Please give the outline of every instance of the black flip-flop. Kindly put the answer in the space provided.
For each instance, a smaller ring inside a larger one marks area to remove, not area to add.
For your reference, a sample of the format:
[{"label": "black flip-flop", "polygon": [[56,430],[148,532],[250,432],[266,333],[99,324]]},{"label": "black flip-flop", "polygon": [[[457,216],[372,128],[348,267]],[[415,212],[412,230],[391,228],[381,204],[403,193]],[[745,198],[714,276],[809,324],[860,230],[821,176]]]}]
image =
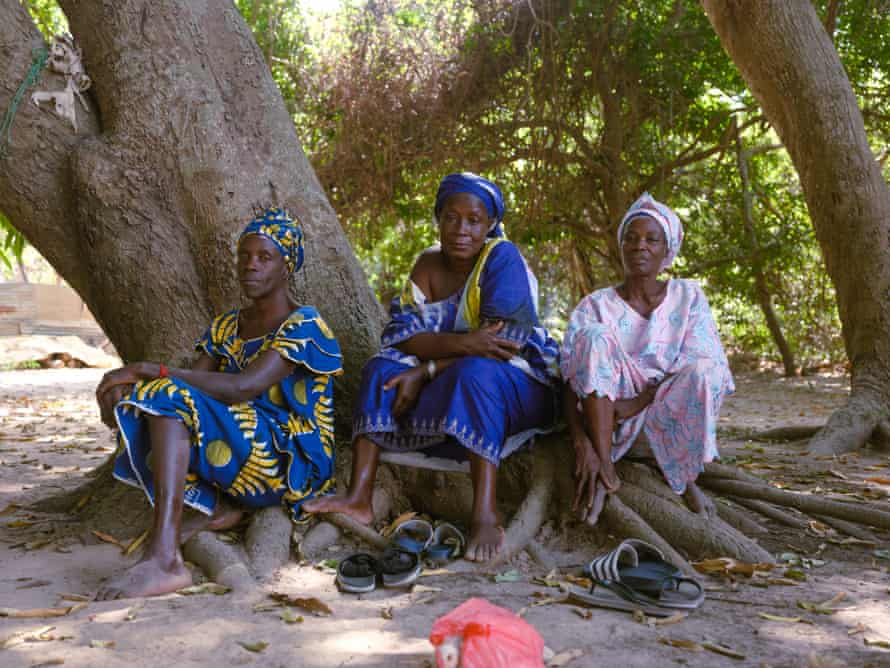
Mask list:
[{"label": "black flip-flop", "polygon": [[393,546],[386,550],[379,560],[382,580],[384,587],[407,587],[413,585],[417,580],[422,570],[422,565],[419,554]]},{"label": "black flip-flop", "polygon": [[356,553],[342,560],[338,565],[336,581],[341,590],[351,593],[367,593],[372,591],[376,588],[377,578],[381,571],[381,564],[375,557],[366,553]]},{"label": "black flip-flop", "polygon": [[684,577],[679,569],[665,560],[660,550],[644,541],[628,538],[611,551],[592,560],[586,570],[595,584],[608,589],[624,599],[642,604],[675,609],[692,610],[700,606],[704,599],[704,592],[701,584],[692,578]]}]

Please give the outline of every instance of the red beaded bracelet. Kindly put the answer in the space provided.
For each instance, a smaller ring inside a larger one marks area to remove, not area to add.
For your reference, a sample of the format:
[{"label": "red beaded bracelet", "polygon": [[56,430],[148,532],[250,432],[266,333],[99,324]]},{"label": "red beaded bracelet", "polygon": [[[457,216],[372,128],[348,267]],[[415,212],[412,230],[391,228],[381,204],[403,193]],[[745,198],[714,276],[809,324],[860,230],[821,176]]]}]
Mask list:
[{"label": "red beaded bracelet", "polygon": [[158,378],[165,378],[169,376],[169,371],[167,366],[160,362],[159,367],[159,371]]}]

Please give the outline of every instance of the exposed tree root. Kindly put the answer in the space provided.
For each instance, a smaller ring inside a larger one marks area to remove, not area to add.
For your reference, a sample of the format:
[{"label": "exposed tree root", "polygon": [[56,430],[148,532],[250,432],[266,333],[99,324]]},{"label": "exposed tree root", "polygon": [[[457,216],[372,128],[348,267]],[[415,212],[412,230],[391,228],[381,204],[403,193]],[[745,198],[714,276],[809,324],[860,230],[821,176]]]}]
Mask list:
[{"label": "exposed tree root", "polygon": [[745,470],[732,466],[715,462],[706,463],[703,475],[718,478],[724,478],[748,482],[755,484],[766,484],[763,479]]},{"label": "exposed tree root", "polygon": [[300,558],[311,559],[315,559],[322,555],[327,548],[337,542],[341,536],[341,531],[339,527],[328,521],[319,521],[310,528],[302,538],[299,544],[298,550]]},{"label": "exposed tree root", "polygon": [[[504,543],[500,552],[491,565],[496,565],[507,561],[533,543],[542,523],[547,517],[554,482],[556,462],[554,448],[548,446],[549,441],[541,440],[532,451],[533,465],[533,476],[532,485],[519,508],[512,518],[505,532]],[[533,550],[528,553],[535,559],[537,555],[543,557],[546,552]],[[548,569],[553,567],[552,557],[541,565]]]},{"label": "exposed tree root", "polygon": [[525,549],[527,553],[536,563],[549,572],[558,567],[556,559],[546,548],[536,541],[531,541],[526,544]]},{"label": "exposed tree root", "polygon": [[765,442],[782,442],[802,440],[811,438],[822,429],[822,426],[803,425],[788,425],[754,433],[747,436],[751,440]]},{"label": "exposed tree root", "polygon": [[228,544],[218,539],[214,533],[205,531],[199,533],[187,542],[183,547],[183,554],[185,558],[199,566],[212,581],[237,589],[247,589],[254,587],[256,583],[247,566],[247,560],[244,551],[240,546]]},{"label": "exposed tree root", "polygon": [[783,506],[795,508],[806,514],[815,515],[824,515],[852,522],[859,522],[879,528],[890,529],[890,511],[882,509],[874,504],[852,503],[832,500],[823,497],[781,490],[766,484],[758,484],[709,476],[701,476],[700,480],[703,485],[715,491],[732,496],[765,501]]},{"label": "exposed tree root", "polygon": [[875,544],[879,543],[879,539],[871,532],[857,524],[833,517],[822,515],[814,515],[814,518],[838,531],[855,538]]},{"label": "exposed tree root", "polygon": [[249,570],[256,578],[263,579],[276,571],[287,563],[290,558],[291,535],[293,530],[293,525],[289,518],[278,506],[261,509],[252,516],[245,535],[245,550]]},{"label": "exposed tree root", "polygon": [[341,529],[348,531],[358,538],[369,544],[375,548],[381,550],[385,549],[391,542],[372,528],[360,523],[348,515],[341,513],[326,513],[321,516],[327,521]]},{"label": "exposed tree root", "polygon": [[631,484],[623,484],[617,494],[624,503],[634,509],[650,526],[657,527],[657,532],[675,548],[695,558],[710,556],[727,556],[749,562],[772,562],[772,556],[751,539],[739,532],[719,518],[694,514],[678,501],[668,501],[657,495]]},{"label": "exposed tree root", "polygon": [[810,441],[808,450],[811,455],[828,455],[841,454],[859,449],[868,441],[878,424],[888,419],[889,410],[887,404],[869,393],[854,390],[846,405],[833,413],[826,424]]},{"label": "exposed tree root", "polygon": [[780,509],[770,504],[760,500],[741,497],[732,497],[733,501],[758,513],[782,525],[804,530],[809,526],[807,520]]},{"label": "exposed tree root", "polygon": [[768,529],[758,523],[749,517],[744,513],[731,506],[727,500],[719,499],[715,504],[717,510],[718,516],[728,524],[743,534],[751,536],[761,534],[768,533]]},{"label": "exposed tree root", "polygon": [[877,545],[881,541],[872,532],[856,524],[825,515],[812,515],[818,520],[836,530],[858,539]]}]

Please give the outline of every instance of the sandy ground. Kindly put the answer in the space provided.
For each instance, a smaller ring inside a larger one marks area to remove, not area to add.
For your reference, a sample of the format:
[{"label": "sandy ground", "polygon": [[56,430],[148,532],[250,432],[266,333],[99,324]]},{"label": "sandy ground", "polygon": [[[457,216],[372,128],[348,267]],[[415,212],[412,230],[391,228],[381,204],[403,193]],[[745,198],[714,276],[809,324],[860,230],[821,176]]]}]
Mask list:
[{"label": "sandy ground", "polygon": [[[890,533],[879,534],[875,545],[852,544],[819,524],[805,533],[762,521],[772,531],[760,542],[775,554],[793,553],[813,561],[801,570],[806,580],[793,585],[769,585],[769,578],[706,579],[709,599],[699,611],[674,624],[659,626],[628,614],[546,602],[561,597],[559,588],[534,583],[533,577],[546,575],[525,558],[498,569],[498,573],[514,570],[509,582],[496,582],[492,574],[455,561],[444,573],[428,575],[412,591],[380,590],[361,596],[338,593],[331,570],[314,563],[291,563],[272,580],[247,593],[172,595],[154,599],[79,604],[71,594],[89,597],[105,577],[131,563],[118,546],[100,541],[76,516],[50,516],[28,510],[27,503],[74,486],[112,451],[111,437],[99,421],[90,398],[102,371],[82,370],[0,372],[0,666],[307,666],[433,666],[428,637],[433,621],[473,595],[524,614],[556,654],[576,650],[577,657],[563,665],[631,668],[680,665],[697,667],[746,666],[803,667],[890,666],[890,593],[889,554]],[[750,431],[788,424],[819,424],[844,398],[848,382],[841,376],[826,375],[788,381],[763,373],[739,376],[737,394],[728,400],[719,425],[722,454],[743,466],[798,490],[829,490],[862,499],[885,496],[890,487],[890,463],[887,456],[869,452],[824,463],[821,474],[801,465],[802,446],[752,443],[744,438]],[[549,539],[564,574],[580,574],[580,566],[596,552],[588,533],[579,527],[568,539]],[[333,614],[319,617],[294,608],[291,624],[282,619],[283,608],[264,609],[270,591],[321,600]],[[62,617],[4,618],[4,607],[21,610],[76,606]],[[799,605],[832,600],[833,613],[820,615]],[[358,547],[345,537],[328,555],[334,560]],[[726,646],[743,658],[728,657],[702,648],[708,642]],[[780,566],[770,577],[781,577],[786,569]],[[133,536],[117,536],[124,544]]]}]

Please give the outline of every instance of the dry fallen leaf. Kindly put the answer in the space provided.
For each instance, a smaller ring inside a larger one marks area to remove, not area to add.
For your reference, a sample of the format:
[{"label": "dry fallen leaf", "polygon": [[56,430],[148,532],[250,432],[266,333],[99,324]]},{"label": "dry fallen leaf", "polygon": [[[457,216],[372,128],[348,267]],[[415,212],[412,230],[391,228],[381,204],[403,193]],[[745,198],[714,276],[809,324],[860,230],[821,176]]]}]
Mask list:
[{"label": "dry fallen leaf", "polygon": [[658,641],[663,644],[682,649],[693,651],[702,651],[702,645],[691,640],[678,638],[659,637]]},{"label": "dry fallen leaf", "polygon": [[861,633],[863,633],[868,630],[868,627],[860,622],[852,629],[850,629],[847,633],[848,636],[852,636]]},{"label": "dry fallen leaf", "polygon": [[329,606],[317,598],[307,598],[293,597],[287,594],[274,592],[269,595],[272,599],[293,607],[298,607],[307,611],[316,616],[328,616],[334,614]]},{"label": "dry fallen leaf", "polygon": [[572,608],[572,611],[582,618],[587,620],[591,619],[593,615],[591,611],[579,608]]},{"label": "dry fallen leaf", "polygon": [[872,646],[890,649],[890,641],[885,640],[881,639],[873,639],[863,638],[864,644],[867,646]]},{"label": "dry fallen leaf", "polygon": [[61,600],[67,600],[77,602],[88,602],[93,600],[93,597],[78,594],[70,593],[59,593],[58,595]]},{"label": "dry fallen leaf", "polygon": [[115,647],[117,641],[111,640],[97,640],[93,639],[95,640],[90,640],[89,646],[92,648],[111,649]]},{"label": "dry fallen leaf", "polygon": [[382,536],[386,537],[391,535],[400,524],[414,518],[419,514],[415,511],[409,511],[400,515],[396,518],[380,532]]},{"label": "dry fallen leaf", "polygon": [[743,575],[748,577],[752,577],[758,572],[769,572],[774,568],[774,564],[764,563],[750,563],[738,561],[734,559],[726,557],[722,557],[695,562],[692,562],[692,566],[699,572],[706,574],[731,575]]},{"label": "dry fallen leaf", "polygon": [[584,655],[583,649],[573,649],[571,650],[563,651],[553,656],[547,663],[547,668],[558,668],[567,665],[572,661]]},{"label": "dry fallen leaf", "polygon": [[280,612],[279,616],[286,624],[302,623],[304,620],[303,616],[298,614],[289,608],[285,608]]},{"label": "dry fallen leaf", "polygon": [[123,547],[123,553],[125,556],[129,556],[137,549],[142,545],[147,538],[149,534],[149,530],[147,528],[145,531],[132,541],[125,547]]},{"label": "dry fallen leaf", "polygon": [[208,593],[216,595],[222,595],[231,591],[231,587],[212,582],[206,582],[201,584],[189,586],[178,590],[175,592],[184,595],[195,595]]},{"label": "dry fallen leaf", "polygon": [[868,482],[871,482],[883,485],[890,485],[890,478],[882,477],[868,477],[864,479]]},{"label": "dry fallen leaf", "polygon": [[265,601],[267,602],[256,603],[252,608],[253,612],[263,612],[276,609],[280,609],[284,604],[280,602],[276,601]]},{"label": "dry fallen leaf", "polygon": [[439,587],[430,586],[415,584],[411,589],[411,593],[434,593],[443,591],[443,589]]},{"label": "dry fallen leaf", "polygon": [[126,550],[126,548],[118,539],[114,537],[109,534],[96,530],[91,530],[91,533],[95,536],[101,541],[115,545],[119,547],[123,550]]},{"label": "dry fallen leaf", "polygon": [[38,660],[38,662],[30,664],[29,668],[42,668],[47,666],[64,665],[64,658],[50,658],[43,660]]},{"label": "dry fallen leaf", "polygon": [[0,511],[0,516],[11,514],[15,512],[21,508],[21,506],[14,503],[10,503]]},{"label": "dry fallen leaf", "polygon": [[263,652],[268,646],[268,642],[263,641],[253,642],[237,641],[243,648],[251,652],[258,653]]},{"label": "dry fallen leaf", "polygon": [[683,621],[689,614],[679,612],[665,618],[657,618],[653,619],[652,623],[656,626],[662,626],[671,625]]},{"label": "dry fallen leaf", "polygon": [[44,608],[38,608],[22,610],[11,608],[0,608],[0,617],[19,618],[30,618],[59,617],[68,615],[86,607],[87,603],[79,603],[68,607]]},{"label": "dry fallen leaf", "polygon": [[700,645],[705,649],[734,659],[742,660],[746,659],[746,655],[739,653],[726,646],[710,642],[704,642]]},{"label": "dry fallen leaf", "polygon": [[775,615],[763,612],[759,612],[758,615],[761,618],[770,621],[793,623],[813,623],[800,617],[790,617]]}]

